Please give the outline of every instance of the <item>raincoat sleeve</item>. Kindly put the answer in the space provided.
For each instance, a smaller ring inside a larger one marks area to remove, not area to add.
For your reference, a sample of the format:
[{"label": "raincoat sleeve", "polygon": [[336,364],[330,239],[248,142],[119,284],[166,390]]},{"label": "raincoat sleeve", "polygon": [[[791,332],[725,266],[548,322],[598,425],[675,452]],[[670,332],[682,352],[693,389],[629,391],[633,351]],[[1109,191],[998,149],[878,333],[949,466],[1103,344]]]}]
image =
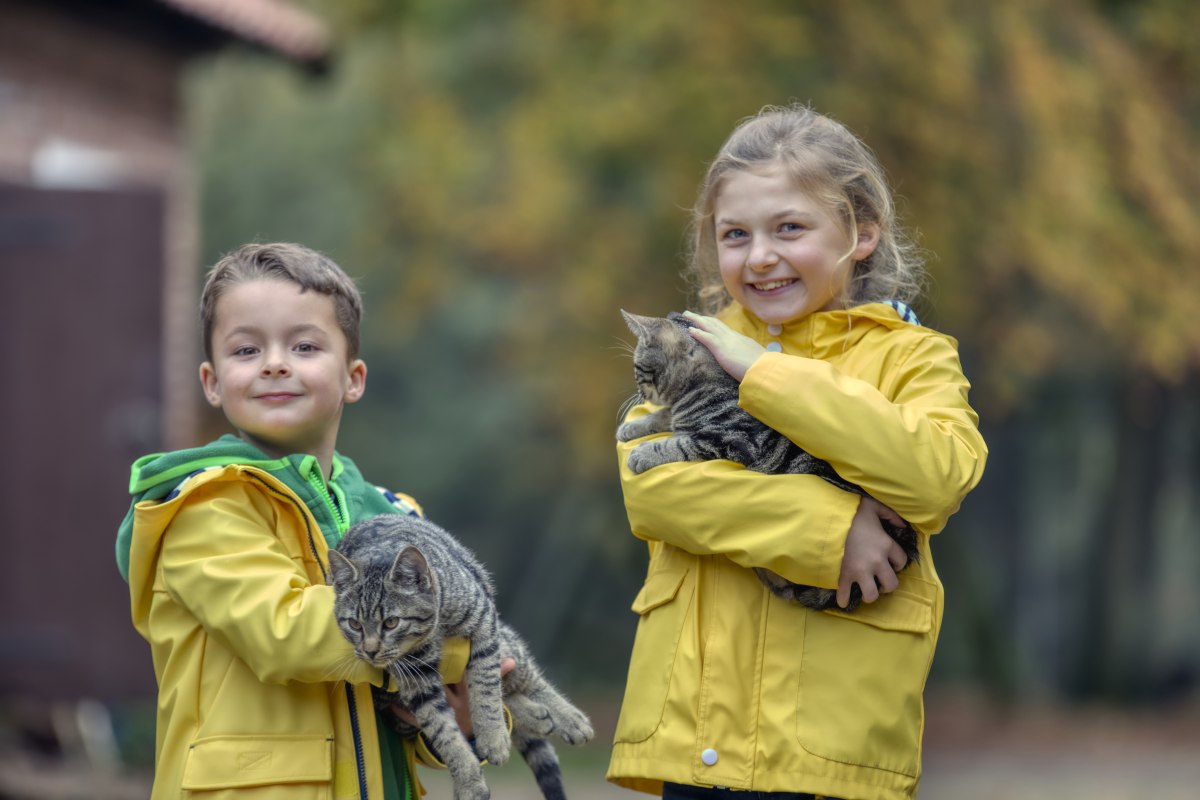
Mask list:
[{"label": "raincoat sleeve", "polygon": [[237,654],[263,682],[282,684],[291,681],[315,683],[336,680],[384,685],[383,673],[355,657],[352,647],[341,634],[334,617],[334,592],[331,586],[313,584],[272,531],[279,511],[262,492],[244,482],[225,482],[197,487],[171,523],[170,534],[163,538],[159,564],[163,588],[194,615],[207,632]]},{"label": "raincoat sleeve", "polygon": [[[722,555],[744,567],[765,567],[796,583],[832,588],[837,586],[847,533],[861,498],[812,475],[765,475],[724,460],[664,464],[635,476],[626,464],[630,450],[650,437],[617,444],[620,475],[628,517],[634,535],[645,540],[665,542],[695,555]],[[642,404],[630,411],[629,420],[650,412],[651,408]]]},{"label": "raincoat sleeve", "polygon": [[952,339],[931,333],[913,337],[884,358],[882,390],[868,382],[842,374],[825,361],[768,352],[752,364],[741,384],[740,406],[818,458],[828,461],[845,480],[855,483],[926,534],[938,533],[980,480],[988,451],[977,426],[978,419],[967,400],[969,386]]}]

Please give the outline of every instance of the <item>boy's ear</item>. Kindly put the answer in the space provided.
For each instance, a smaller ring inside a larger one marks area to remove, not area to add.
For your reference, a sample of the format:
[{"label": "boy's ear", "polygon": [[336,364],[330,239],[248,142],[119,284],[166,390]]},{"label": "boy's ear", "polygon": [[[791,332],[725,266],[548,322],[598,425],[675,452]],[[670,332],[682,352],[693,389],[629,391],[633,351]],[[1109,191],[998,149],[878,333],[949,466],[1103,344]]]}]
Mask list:
[{"label": "boy's ear", "polygon": [[349,382],[343,399],[347,403],[357,402],[363,395],[365,391],[365,384],[367,372],[367,368],[363,359],[354,359],[351,363],[349,369]]},{"label": "boy's ear", "polygon": [[871,222],[866,222],[857,226],[857,241],[852,256],[853,260],[858,261],[864,260],[872,254],[878,245],[881,233],[878,224]]},{"label": "boy's ear", "polygon": [[199,372],[199,376],[205,396],[210,405],[215,408],[220,408],[221,404],[218,383],[214,367],[210,362],[206,361],[200,365]]}]

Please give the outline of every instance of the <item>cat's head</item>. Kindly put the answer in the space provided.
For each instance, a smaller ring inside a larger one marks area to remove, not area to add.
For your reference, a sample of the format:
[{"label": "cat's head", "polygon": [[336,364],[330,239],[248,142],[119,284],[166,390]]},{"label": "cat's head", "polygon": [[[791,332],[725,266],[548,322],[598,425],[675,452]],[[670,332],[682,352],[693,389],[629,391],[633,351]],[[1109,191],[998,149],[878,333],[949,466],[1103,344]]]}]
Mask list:
[{"label": "cat's head", "polygon": [[639,338],[633,356],[636,385],[643,399],[656,405],[669,406],[698,381],[720,375],[722,371],[708,349],[694,339],[688,331],[692,324],[680,314],[672,312],[665,318],[638,316],[622,310],[622,315],[628,327]]},{"label": "cat's head", "polygon": [[335,615],[342,633],[353,646],[358,657],[381,668],[421,646],[436,632],[439,610],[436,575],[419,549],[406,545],[391,561],[362,561],[349,559],[335,550],[330,550],[331,582],[335,591]]}]

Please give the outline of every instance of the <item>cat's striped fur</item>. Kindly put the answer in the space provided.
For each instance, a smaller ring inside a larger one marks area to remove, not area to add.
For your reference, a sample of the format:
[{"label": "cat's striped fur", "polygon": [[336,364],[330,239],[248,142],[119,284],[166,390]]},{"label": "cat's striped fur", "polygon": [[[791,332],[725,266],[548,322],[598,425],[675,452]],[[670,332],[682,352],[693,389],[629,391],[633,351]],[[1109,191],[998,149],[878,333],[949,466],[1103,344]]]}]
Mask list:
[{"label": "cat's striped fur", "polygon": [[[861,488],[842,479],[828,463],[810,454],[739,407],[739,384],[718,363],[709,350],[690,336],[686,317],[673,313],[664,318],[643,317],[621,311],[627,325],[639,339],[633,355],[635,379],[642,400],[660,407],[647,415],[622,423],[617,432],[618,441],[627,441],[666,431],[673,435],[640,444],[631,451],[627,464],[637,474],[665,463],[722,459],[737,462],[753,470],[770,474],[814,474],[849,492],[866,495]],[[775,595],[821,611],[836,606],[836,590],[796,584],[763,567],[755,569],[760,579]],[[910,525],[897,529],[884,522],[884,529],[901,545],[911,562],[917,560],[917,535]],[[848,608],[853,609],[861,600],[861,592],[855,584]]]},{"label": "cat's striped fur", "polygon": [[[521,638],[498,619],[490,577],[471,552],[448,532],[426,519],[409,515],[381,515],[352,526],[336,549],[330,552],[330,578],[336,594],[335,611],[341,630],[360,657],[394,675],[398,688],[392,700],[411,710],[424,737],[450,770],[456,800],[483,800],[490,797],[480,765],[481,757],[492,764],[504,764],[510,752],[510,741],[502,705],[507,704],[513,723],[512,740],[533,772],[544,797],[553,800],[565,799],[561,771],[549,736],[558,735],[571,744],[582,744],[594,734],[587,716],[562,696],[543,676]],[[459,728],[445,695],[438,669],[444,638],[458,636],[470,639],[470,655],[466,672],[475,742],[474,752]],[[501,680],[500,661],[510,656],[518,665]]]}]

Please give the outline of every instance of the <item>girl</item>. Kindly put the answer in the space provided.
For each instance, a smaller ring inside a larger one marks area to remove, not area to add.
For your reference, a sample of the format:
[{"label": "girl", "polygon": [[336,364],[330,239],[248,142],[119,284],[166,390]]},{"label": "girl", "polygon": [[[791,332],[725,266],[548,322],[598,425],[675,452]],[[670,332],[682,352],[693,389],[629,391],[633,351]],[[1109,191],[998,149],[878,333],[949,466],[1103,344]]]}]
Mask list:
[{"label": "girl", "polygon": [[[868,492],[863,499],[812,475],[763,475],[725,461],[665,464],[635,477],[624,464],[636,440],[618,445],[622,485],[632,532],[650,546],[648,576],[632,607],[640,617],[608,778],[622,785],[672,798],[750,797],[885,800],[914,797],[919,780],[924,688],[942,616],[943,592],[928,546],[981,476],[986,456],[953,339],[920,326],[906,304],[917,295],[923,272],[914,248],[896,223],[891,193],[879,164],[865,145],[840,124],[803,106],[767,108],[735,129],[708,170],[695,207],[692,270],[707,317],[693,314],[693,334],[741,384],[740,404]],[[750,567],[766,567],[794,582],[836,588],[843,608],[855,583],[865,602],[853,611],[814,611],[777,599],[759,581]],[[904,519],[920,532],[919,561],[910,565],[881,524]]]}]

